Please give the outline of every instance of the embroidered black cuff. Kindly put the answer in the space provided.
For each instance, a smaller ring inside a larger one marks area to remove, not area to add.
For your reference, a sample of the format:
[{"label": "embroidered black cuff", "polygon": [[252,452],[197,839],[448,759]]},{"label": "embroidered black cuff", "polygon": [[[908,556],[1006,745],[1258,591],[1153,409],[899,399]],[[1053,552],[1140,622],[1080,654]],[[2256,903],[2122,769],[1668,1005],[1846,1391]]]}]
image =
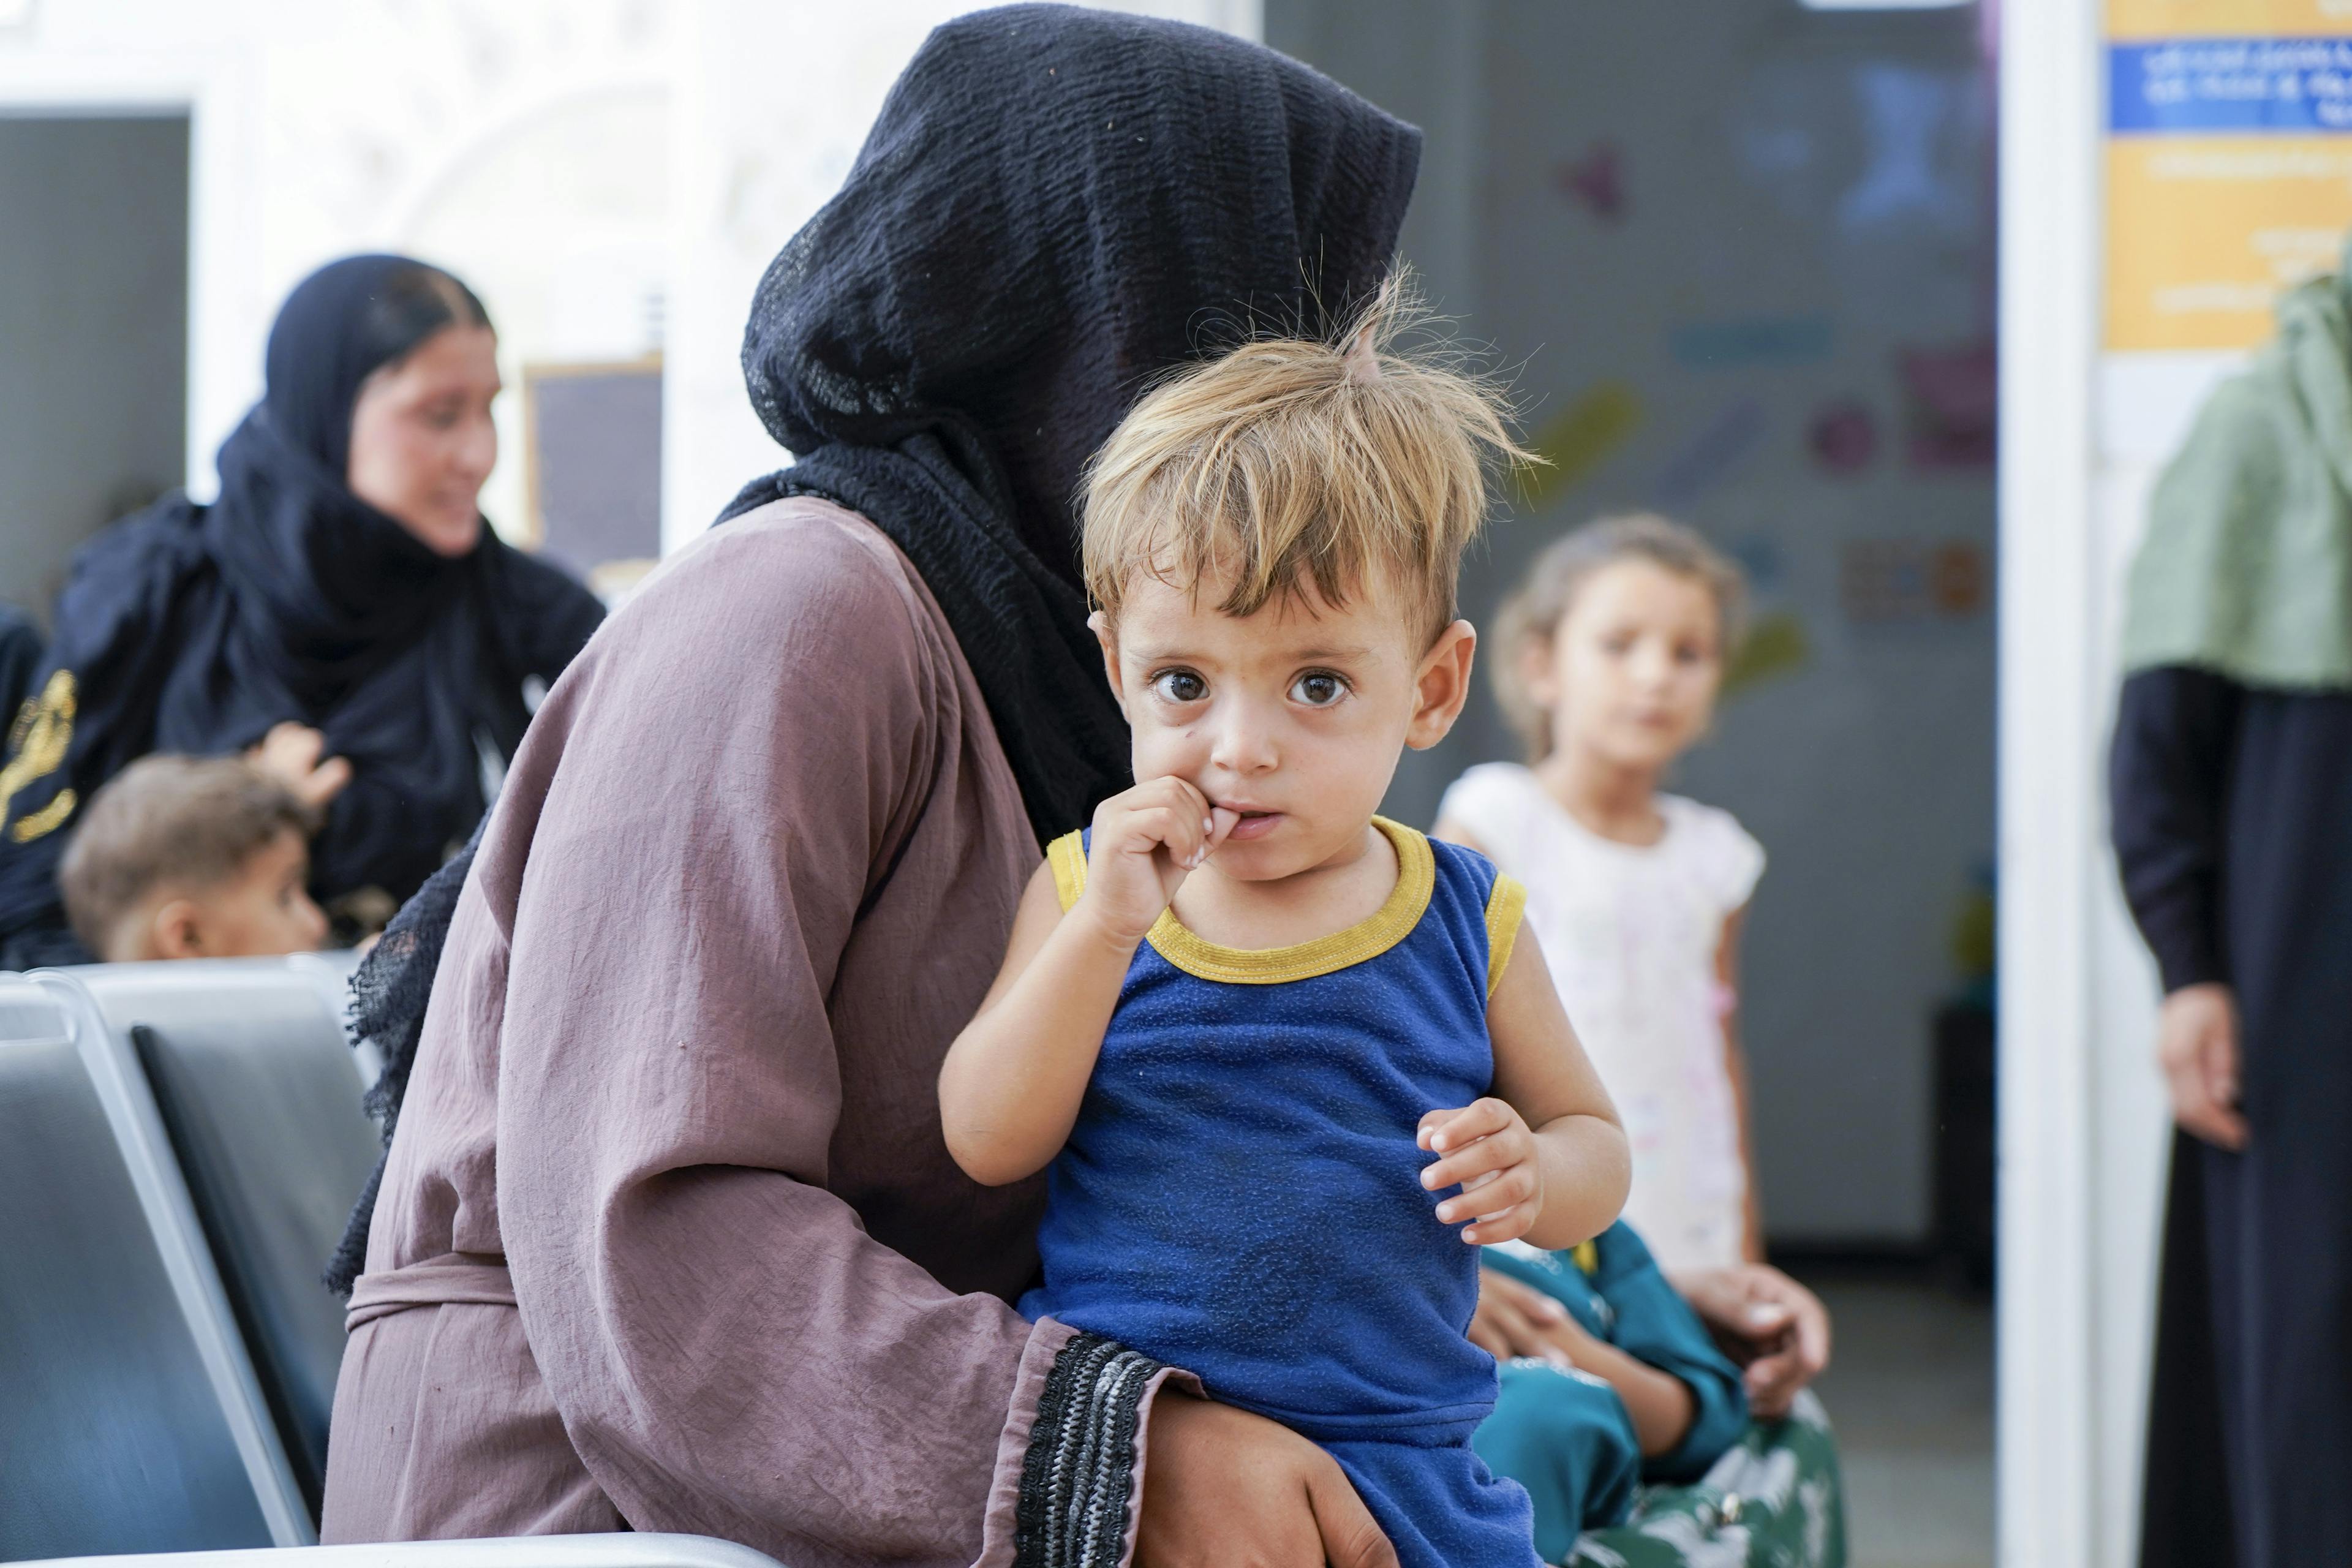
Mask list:
[{"label": "embroidered black cuff", "polygon": [[1015,1511],[1014,1568],[1116,1568],[1120,1562],[1133,1493],[1138,1430],[1145,1391],[1161,1364],[1101,1336],[1079,1332],[1058,1352],[1045,1380],[1024,1465]]}]

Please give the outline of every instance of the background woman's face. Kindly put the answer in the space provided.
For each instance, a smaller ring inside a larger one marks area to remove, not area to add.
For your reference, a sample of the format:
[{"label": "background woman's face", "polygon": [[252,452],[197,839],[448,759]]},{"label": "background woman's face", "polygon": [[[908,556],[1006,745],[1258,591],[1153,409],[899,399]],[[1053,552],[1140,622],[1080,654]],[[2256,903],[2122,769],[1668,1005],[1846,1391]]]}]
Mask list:
[{"label": "background woman's face", "polygon": [[376,371],[362,385],[353,408],[347,480],[352,493],[394,519],[436,553],[462,557],[475,547],[480,536],[479,492],[496,461],[498,443],[490,405],[500,388],[494,333],[484,326],[453,325],[436,332],[404,358]]}]

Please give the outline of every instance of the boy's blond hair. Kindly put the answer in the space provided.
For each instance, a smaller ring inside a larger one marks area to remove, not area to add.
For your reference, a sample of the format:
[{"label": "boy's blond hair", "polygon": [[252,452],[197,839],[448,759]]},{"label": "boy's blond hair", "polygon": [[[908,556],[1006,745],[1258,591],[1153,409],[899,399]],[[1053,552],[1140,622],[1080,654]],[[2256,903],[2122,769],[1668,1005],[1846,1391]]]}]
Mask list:
[{"label": "boy's blond hair", "polygon": [[269,775],[240,759],[156,754],[134,761],[95,794],[60,863],[59,879],[70,924],[86,946],[103,956],[125,918],[159,889],[169,886],[199,895],[236,877],[254,856],[289,831],[307,838],[320,826],[320,815]]},{"label": "boy's blond hair", "polygon": [[1739,568],[1692,529],[1652,512],[1604,516],[1552,542],[1538,557],[1499,610],[1489,670],[1497,701],[1526,743],[1532,762],[1541,762],[1553,749],[1550,716],[1528,689],[1524,668],[1529,650],[1549,646],[1579,592],[1595,573],[1622,561],[1641,560],[1702,584],[1715,600],[1718,620],[1717,656],[1727,663],[1745,632],[1746,584]]},{"label": "boy's blond hair", "polygon": [[1232,584],[1216,608],[1246,617],[1275,598],[1313,594],[1338,607],[1374,573],[1407,594],[1428,642],[1454,618],[1459,558],[1485,521],[1489,461],[1536,461],[1511,438],[1503,393],[1445,351],[1402,352],[1396,340],[1423,320],[1401,274],[1392,276],[1334,341],[1263,337],[1171,377],[1137,404],[1088,466],[1084,494],[1083,559],[1087,591],[1114,623],[1137,573],[1190,589],[1230,572]]}]

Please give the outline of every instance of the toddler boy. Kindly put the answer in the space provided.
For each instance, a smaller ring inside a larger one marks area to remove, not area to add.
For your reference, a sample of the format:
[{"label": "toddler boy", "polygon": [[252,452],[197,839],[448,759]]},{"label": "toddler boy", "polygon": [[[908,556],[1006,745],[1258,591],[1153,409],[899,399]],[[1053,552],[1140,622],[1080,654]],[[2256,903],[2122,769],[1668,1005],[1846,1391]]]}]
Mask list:
[{"label": "toddler boy", "polygon": [[1467,1339],[1480,1245],[1524,1237],[1540,1247],[1574,1247],[1610,1225],[1626,1195],[1629,1155],[1612,1106],[1568,1025],[1513,883],[1482,857],[1376,816],[1402,753],[1442,740],[1465,700],[1475,633],[1455,612],[1458,560],[1486,514],[1484,456],[1517,456],[1493,392],[1437,359],[1387,352],[1400,306],[1391,292],[1345,342],[1261,339],[1172,379],[1139,402],[1093,463],[1081,552],[1109,680],[1129,721],[1135,787],[1101,804],[1089,828],[1054,841],[1018,911],[1001,976],[944,1062],[940,1089],[948,1149],[975,1180],[1002,1184],[1048,1171],[1040,1285],[1020,1307],[1195,1376],[1210,1395],[1320,1443],[1346,1474],[1407,1568],[1537,1568],[1528,1494],[1488,1472],[1469,1440],[1496,1401],[1495,1363]]},{"label": "toddler boy", "polygon": [[59,876],[69,920],[81,941],[101,962],[273,955],[315,950],[326,935],[327,919],[307,892],[309,837],[319,826],[318,813],[243,760],[158,754],[138,760],[108,783],[92,799],[60,865]]}]

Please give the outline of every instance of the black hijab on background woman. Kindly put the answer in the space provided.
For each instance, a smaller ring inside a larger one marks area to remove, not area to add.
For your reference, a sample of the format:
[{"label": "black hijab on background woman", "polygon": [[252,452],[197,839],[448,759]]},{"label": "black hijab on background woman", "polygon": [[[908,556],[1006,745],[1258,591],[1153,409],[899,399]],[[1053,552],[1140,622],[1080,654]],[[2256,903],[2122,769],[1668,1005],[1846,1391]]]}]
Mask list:
[{"label": "black hijab on background woman", "polygon": [[[1265,326],[1310,330],[1337,321],[1385,277],[1418,167],[1421,133],[1296,61],[1205,29],[1057,5],[1014,5],[979,13],[940,29],[893,88],[839,194],[785,246],[761,281],[741,355],[752,405],[796,464],[745,487],[721,521],[787,495],[817,495],[859,513],[890,537],[920,572],[971,668],[1042,845],[1129,782],[1128,728],[1108,689],[1078,574],[1076,501],[1083,467],[1152,377]],[[402,911],[354,981],[354,1020],[388,1063],[372,1101],[390,1137],[447,929],[471,857],[469,845]],[[363,1255],[370,1189],[329,1278],[346,1291]],[[1165,148],[1202,150],[1176,179]],[[1046,167],[1037,144],[1085,149]]]},{"label": "black hijab on background woman", "polygon": [[53,645],[0,779],[0,967],[83,958],[66,928],[55,873],[79,805],[127,763],[152,751],[220,755],[244,751],[287,720],[322,731],[327,752],[350,761],[352,779],[332,800],[312,851],[312,889],[327,903],[370,888],[405,900],[471,831],[484,811],[486,765],[510,756],[527,723],[526,680],[552,681],[603,618],[599,603],[570,577],[503,544],[486,526],[469,552],[445,557],[347,486],[354,408],[371,374],[399,363],[445,328],[488,326],[479,301],[453,277],[404,257],[359,256],[329,264],[298,286],[281,309],[268,342],[266,395],[219,450],[220,497],[205,506],[177,495],[110,530],[79,553],[58,605]]}]

